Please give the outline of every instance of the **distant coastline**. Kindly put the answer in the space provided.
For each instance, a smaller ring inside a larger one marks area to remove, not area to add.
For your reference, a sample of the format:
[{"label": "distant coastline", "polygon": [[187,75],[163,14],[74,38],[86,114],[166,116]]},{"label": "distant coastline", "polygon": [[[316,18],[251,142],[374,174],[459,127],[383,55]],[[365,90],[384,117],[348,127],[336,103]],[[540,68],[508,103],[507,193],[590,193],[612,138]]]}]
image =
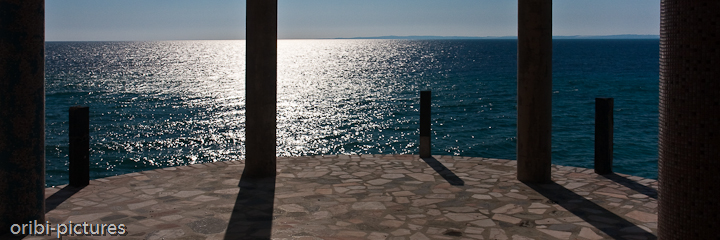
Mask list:
[{"label": "distant coastline", "polygon": [[[334,39],[395,39],[418,40],[434,40],[457,39],[517,39],[517,36],[493,36],[483,37],[461,36],[397,36],[391,35],[389,36],[361,37],[343,38],[331,38]],[[553,39],[658,39],[661,37],[658,35],[649,35],[627,34],[620,35],[585,35],[563,36],[553,36]]]}]

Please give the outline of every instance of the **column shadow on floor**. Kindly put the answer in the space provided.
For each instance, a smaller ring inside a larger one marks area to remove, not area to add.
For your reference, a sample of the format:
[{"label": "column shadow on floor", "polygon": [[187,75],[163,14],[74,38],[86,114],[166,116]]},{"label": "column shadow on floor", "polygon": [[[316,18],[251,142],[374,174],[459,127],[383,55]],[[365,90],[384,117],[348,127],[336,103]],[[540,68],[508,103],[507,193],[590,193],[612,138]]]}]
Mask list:
[{"label": "column shadow on floor", "polygon": [[443,165],[443,164],[433,157],[428,157],[430,158],[420,158],[424,161],[449,183],[454,186],[464,186],[465,182],[461,179],[450,170]]},{"label": "column shadow on floor", "polygon": [[83,189],[85,187],[76,187],[68,185],[53,194],[49,197],[45,199],[45,212],[46,214],[52,210],[53,210],[62,203],[68,199],[76,193]]},{"label": "column shadow on floor", "polygon": [[656,189],[643,185],[635,181],[622,176],[618,175],[614,173],[610,173],[612,174],[600,175],[606,178],[624,186],[638,192],[639,193],[644,194],[654,199],[657,199],[658,193]]},{"label": "column shadow on floor", "polygon": [[275,192],[275,188],[276,176],[260,179],[247,179],[244,173],[238,185],[240,189],[226,230],[224,240],[239,239],[270,239],[272,231],[273,211]]},{"label": "column shadow on floor", "polygon": [[526,183],[525,184],[551,201],[566,209],[576,216],[589,223],[606,234],[615,239],[636,239],[630,236],[636,236],[641,235],[648,239],[658,239],[655,235],[643,229],[610,211],[556,183],[553,182],[544,184]]}]

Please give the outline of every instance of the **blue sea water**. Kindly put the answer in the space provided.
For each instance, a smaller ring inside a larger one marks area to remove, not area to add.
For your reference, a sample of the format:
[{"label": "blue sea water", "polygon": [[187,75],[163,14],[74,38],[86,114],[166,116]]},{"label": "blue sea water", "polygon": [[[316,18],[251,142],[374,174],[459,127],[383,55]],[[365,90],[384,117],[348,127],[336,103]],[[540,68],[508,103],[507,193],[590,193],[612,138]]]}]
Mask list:
[{"label": "blue sea water", "polygon": [[[347,154],[417,154],[419,91],[432,90],[433,154],[440,154],[515,159],[516,135],[516,40],[280,40],[278,44],[277,151],[280,156]],[[68,107],[75,105],[90,105],[91,143],[91,178],[97,178],[169,166],[242,159],[244,154],[245,89],[245,41],[167,41],[163,42],[46,42],[46,181],[48,186],[67,184],[68,132]],[[553,40],[553,134],[552,147],[554,164],[592,168],[594,153],[594,99],[598,97],[615,97],[614,161],[617,172],[657,179],[658,85],[659,40]]]}]

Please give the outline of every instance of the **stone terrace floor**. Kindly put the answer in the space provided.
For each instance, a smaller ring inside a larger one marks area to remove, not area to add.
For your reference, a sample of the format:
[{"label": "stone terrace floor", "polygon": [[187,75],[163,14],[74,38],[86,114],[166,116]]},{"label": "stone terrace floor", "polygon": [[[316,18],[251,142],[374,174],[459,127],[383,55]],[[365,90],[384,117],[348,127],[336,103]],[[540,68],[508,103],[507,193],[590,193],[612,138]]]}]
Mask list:
[{"label": "stone terrace floor", "polygon": [[[336,156],[280,157],[277,161],[278,173],[276,179],[240,183],[244,161],[210,163],[159,169],[92,180],[90,185],[80,190],[62,186],[46,189],[48,211],[46,219],[52,223],[126,224],[127,236],[105,237],[122,239],[414,239],[654,239],[657,231],[657,181],[620,174],[601,176],[594,173],[592,169],[558,166],[552,168],[553,184],[525,184],[516,180],[516,161],[452,156],[436,156],[422,160],[416,155],[340,155]],[[42,239],[29,236],[24,239]]]}]

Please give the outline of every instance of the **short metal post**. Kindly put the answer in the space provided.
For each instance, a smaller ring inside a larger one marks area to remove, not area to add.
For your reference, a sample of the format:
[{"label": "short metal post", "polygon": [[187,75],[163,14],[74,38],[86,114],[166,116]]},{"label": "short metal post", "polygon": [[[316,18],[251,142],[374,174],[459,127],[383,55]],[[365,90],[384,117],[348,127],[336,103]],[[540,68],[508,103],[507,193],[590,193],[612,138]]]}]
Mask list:
[{"label": "short metal post", "polygon": [[613,102],[613,98],[596,98],[595,132],[595,173],[603,175],[613,173],[612,169],[613,157]]},{"label": "short metal post", "polygon": [[420,158],[427,158],[431,157],[431,142],[430,138],[431,126],[431,91],[421,91],[420,102]]},{"label": "short metal post", "polygon": [[74,106],[69,109],[69,181],[69,185],[76,187],[83,187],[89,185],[89,107],[85,106]]}]

